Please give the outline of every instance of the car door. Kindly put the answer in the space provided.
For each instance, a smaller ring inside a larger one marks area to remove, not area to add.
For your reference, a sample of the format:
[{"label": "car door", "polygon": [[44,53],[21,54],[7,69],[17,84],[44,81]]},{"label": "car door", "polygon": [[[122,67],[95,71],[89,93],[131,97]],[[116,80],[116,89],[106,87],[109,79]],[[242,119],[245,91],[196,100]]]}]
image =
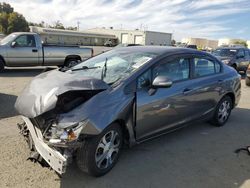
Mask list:
[{"label": "car door", "polygon": [[[190,83],[190,62],[188,57],[184,56],[177,56],[179,57],[166,58],[162,60],[154,66],[149,69],[138,77],[137,83],[136,102],[136,135],[139,140],[167,129],[175,128],[180,124],[192,119],[192,108],[193,104],[191,100],[192,96],[188,89],[192,87]],[[170,88],[156,88],[152,95],[152,88],[151,84],[153,79],[157,76],[161,76],[162,75],[167,76],[174,82]]]},{"label": "car door", "polygon": [[19,36],[11,43],[15,42],[15,45],[10,45],[8,49],[7,50],[7,60],[9,65],[12,66],[29,66],[38,65],[38,50],[36,46],[36,42],[34,36],[29,34],[24,34]]},{"label": "car door", "polygon": [[194,111],[195,112],[194,117],[195,119],[203,116],[207,115],[213,111],[219,101],[222,90],[223,90],[222,85],[224,81],[224,77],[222,73],[222,68],[220,63],[216,60],[210,57],[202,56],[194,56],[191,60],[191,64],[193,68],[192,77],[192,100],[194,105],[193,106],[192,111]]}]

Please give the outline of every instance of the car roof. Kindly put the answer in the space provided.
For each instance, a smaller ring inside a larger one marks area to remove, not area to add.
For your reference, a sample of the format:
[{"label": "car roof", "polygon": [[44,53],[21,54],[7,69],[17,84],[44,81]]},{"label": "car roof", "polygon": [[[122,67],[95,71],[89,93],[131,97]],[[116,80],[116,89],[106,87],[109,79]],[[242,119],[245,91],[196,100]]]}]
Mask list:
[{"label": "car roof", "polygon": [[[131,46],[124,48],[127,50],[125,51],[138,52],[142,52],[155,53],[159,55],[167,54],[172,55],[170,54],[183,53],[193,53],[198,54],[196,53],[203,54],[208,54],[205,52],[199,51],[195,49],[187,48],[178,47],[162,46]],[[118,48],[117,50],[121,51],[125,49],[123,48]]]}]

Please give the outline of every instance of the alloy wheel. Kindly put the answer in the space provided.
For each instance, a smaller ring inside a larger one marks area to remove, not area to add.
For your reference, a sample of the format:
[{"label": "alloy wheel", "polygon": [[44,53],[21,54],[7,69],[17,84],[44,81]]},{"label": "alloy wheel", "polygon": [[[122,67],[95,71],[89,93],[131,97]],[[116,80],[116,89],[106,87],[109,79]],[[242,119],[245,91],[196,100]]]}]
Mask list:
[{"label": "alloy wheel", "polygon": [[220,108],[219,106],[218,117],[219,122],[223,123],[224,122],[228,119],[230,113],[231,107],[231,105],[229,101],[225,100],[226,101],[222,102]]},{"label": "alloy wheel", "polygon": [[110,167],[116,159],[118,155],[119,151],[119,147],[121,143],[121,141],[119,135],[116,131],[112,130],[112,131],[107,132],[102,138],[99,143],[96,150],[95,157],[96,164],[99,169],[106,169]]}]

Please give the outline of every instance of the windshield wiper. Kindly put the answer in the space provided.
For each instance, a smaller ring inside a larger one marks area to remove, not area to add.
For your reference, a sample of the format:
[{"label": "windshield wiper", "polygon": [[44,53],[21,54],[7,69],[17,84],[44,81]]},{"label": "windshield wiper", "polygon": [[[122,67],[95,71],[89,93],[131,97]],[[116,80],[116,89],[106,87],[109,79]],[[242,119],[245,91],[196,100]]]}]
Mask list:
[{"label": "windshield wiper", "polygon": [[71,71],[75,71],[82,70],[93,69],[100,68],[102,67],[98,66],[91,67],[84,66],[76,69],[71,69]]},{"label": "windshield wiper", "polygon": [[102,69],[102,70],[101,78],[103,81],[104,77],[106,77],[107,68],[107,64],[108,58],[106,58],[104,65]]}]

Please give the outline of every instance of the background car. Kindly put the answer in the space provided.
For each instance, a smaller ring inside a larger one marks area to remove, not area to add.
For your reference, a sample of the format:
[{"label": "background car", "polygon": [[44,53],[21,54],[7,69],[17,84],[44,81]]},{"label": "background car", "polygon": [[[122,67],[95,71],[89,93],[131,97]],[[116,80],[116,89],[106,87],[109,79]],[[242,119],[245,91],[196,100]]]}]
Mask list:
[{"label": "background car", "polygon": [[219,48],[214,51],[213,50],[213,55],[214,55],[224,63],[232,67],[238,71],[241,71],[246,72],[248,66],[250,62],[250,56],[249,49],[242,47],[223,47]]}]

